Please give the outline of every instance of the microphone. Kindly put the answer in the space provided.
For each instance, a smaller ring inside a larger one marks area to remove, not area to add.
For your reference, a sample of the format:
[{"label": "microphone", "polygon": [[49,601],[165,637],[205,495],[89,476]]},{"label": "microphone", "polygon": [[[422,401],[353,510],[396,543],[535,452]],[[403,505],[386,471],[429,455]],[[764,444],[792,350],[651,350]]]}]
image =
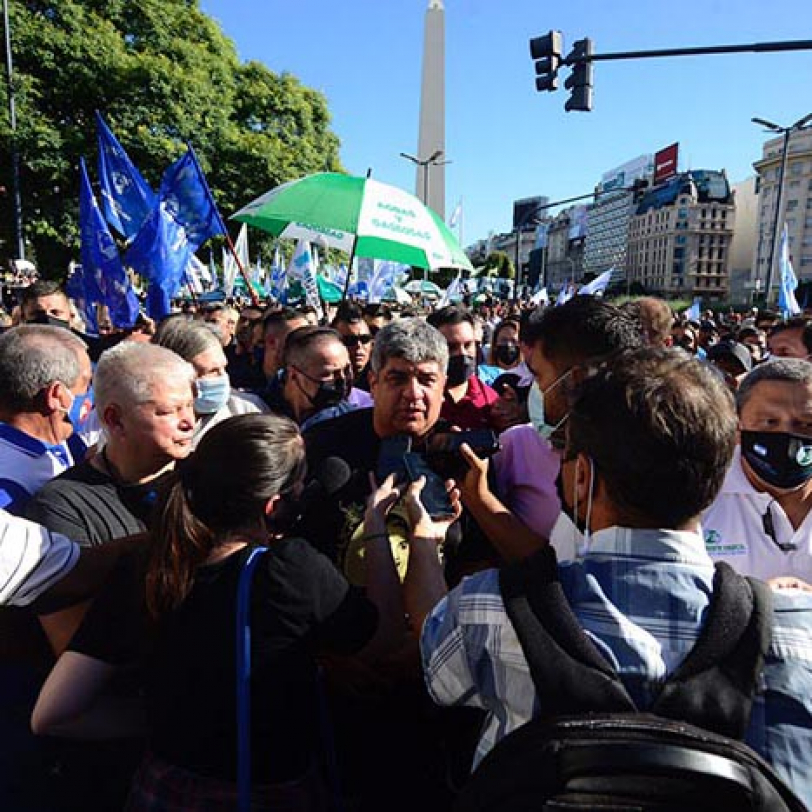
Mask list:
[{"label": "microphone", "polygon": [[333,456],[325,458],[316,466],[311,479],[302,491],[301,502],[303,512],[317,501],[335,496],[350,480],[352,476],[352,472],[348,464],[343,459]]}]

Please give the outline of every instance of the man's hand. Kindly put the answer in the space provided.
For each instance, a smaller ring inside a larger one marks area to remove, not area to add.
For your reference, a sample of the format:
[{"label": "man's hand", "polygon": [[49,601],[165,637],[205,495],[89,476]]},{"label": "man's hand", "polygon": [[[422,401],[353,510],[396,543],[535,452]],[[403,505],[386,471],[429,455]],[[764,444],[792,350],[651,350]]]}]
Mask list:
[{"label": "man's hand", "polygon": [[467,443],[460,446],[460,453],[467,466],[467,471],[462,479],[460,487],[463,502],[467,503],[472,500],[481,502],[489,494],[488,475],[489,461],[477,456]]},{"label": "man's hand", "polygon": [[781,576],[772,578],[767,580],[767,584],[774,590],[792,589],[796,589],[808,592],[812,592],[812,585],[804,581],[793,576]]},{"label": "man's hand", "polygon": [[413,536],[434,539],[439,543],[444,541],[448,528],[458,519],[462,511],[460,493],[453,480],[447,480],[446,485],[453,511],[452,516],[442,519],[432,519],[420,499],[420,495],[426,483],[426,478],[422,476],[410,485],[406,493],[405,502],[409,523]]}]

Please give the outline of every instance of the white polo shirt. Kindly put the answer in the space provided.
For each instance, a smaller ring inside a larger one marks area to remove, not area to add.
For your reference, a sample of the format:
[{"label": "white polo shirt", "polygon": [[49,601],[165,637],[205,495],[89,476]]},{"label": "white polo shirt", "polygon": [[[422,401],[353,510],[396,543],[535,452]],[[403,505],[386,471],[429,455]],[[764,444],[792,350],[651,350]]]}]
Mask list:
[{"label": "white polo shirt", "polygon": [[[812,584],[812,510],[806,517],[798,529],[794,530],[782,507],[769,494],[757,491],[747,478],[742,468],[739,448],[737,447],[729,470],[720,493],[702,517],[702,528],[707,551],[713,559],[726,561],[740,573],[764,579],[779,576],[794,576]],[[769,509],[775,541],[765,530],[764,516]],[[784,551],[779,545],[794,545],[797,549]]]},{"label": "white polo shirt", "polygon": [[80,553],[79,546],[65,537],[50,531],[34,523],[12,515],[0,508],[0,606],[26,606],[71,571],[76,564]]}]

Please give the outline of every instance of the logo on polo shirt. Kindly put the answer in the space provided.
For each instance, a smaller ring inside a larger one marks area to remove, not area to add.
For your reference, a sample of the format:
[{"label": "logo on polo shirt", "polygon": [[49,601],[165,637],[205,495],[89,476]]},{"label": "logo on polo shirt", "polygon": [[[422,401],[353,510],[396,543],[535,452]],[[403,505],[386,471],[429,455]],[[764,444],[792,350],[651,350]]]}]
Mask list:
[{"label": "logo on polo shirt", "polygon": [[714,556],[732,556],[745,555],[749,552],[746,544],[739,542],[728,542],[724,541],[720,532],[713,529],[704,530],[704,538],[706,549],[709,555]]}]

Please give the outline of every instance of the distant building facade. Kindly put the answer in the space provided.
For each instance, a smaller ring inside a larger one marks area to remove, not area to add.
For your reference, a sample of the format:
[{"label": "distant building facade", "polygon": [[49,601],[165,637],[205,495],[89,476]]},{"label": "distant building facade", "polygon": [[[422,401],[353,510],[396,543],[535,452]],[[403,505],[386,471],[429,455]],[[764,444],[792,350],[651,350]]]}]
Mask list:
[{"label": "distant building facade", "polygon": [[[787,225],[789,248],[794,271],[799,280],[812,280],[812,128],[793,132],[789,141],[787,165],[783,183],[779,221],[779,235],[784,221]],[[773,241],[775,213],[779,174],[783,151],[783,135],[769,140],[763,145],[763,158],[753,165],[758,175],[757,190],[759,200],[755,275],[757,282],[766,283],[767,274]],[[772,287],[778,286],[777,259],[773,263]]]},{"label": "distant building facade", "polygon": [[760,292],[760,286],[756,282],[755,270],[757,258],[758,242],[758,209],[757,178],[753,176],[732,186],[735,206],[735,222],[730,248],[730,272],[729,299],[732,305],[748,305],[753,303]]},{"label": "distant building facade", "polygon": [[680,174],[643,194],[629,223],[627,267],[629,285],[639,282],[647,292],[668,297],[700,296],[711,301],[721,301],[727,299],[729,284],[730,250],[735,220],[734,196],[723,171],[694,170]]}]

